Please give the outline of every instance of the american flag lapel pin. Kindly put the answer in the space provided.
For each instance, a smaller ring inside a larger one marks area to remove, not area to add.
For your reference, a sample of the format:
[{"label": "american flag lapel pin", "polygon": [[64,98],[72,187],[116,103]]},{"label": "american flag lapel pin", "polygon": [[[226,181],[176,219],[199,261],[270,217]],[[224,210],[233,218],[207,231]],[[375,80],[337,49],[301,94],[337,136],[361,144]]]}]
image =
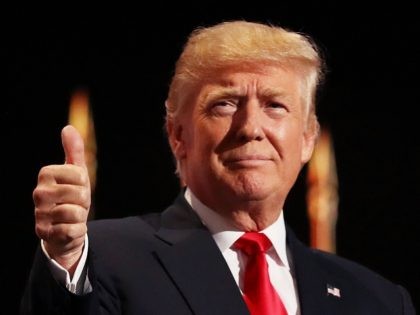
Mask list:
[{"label": "american flag lapel pin", "polygon": [[340,298],[341,296],[340,289],[329,284],[327,284],[327,295],[329,295],[333,296],[337,298]]}]

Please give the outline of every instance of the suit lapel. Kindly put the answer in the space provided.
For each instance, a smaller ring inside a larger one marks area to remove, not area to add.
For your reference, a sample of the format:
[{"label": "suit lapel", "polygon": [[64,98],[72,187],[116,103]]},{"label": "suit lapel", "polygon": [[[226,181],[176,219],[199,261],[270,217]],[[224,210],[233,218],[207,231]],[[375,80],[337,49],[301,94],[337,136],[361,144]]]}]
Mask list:
[{"label": "suit lapel", "polygon": [[[240,292],[222,255],[208,230],[203,226],[200,220],[181,194],[172,206],[167,209],[161,216],[162,224],[155,236],[169,245],[156,249],[156,255],[161,264],[181,293],[194,314],[200,315],[209,314],[249,314]],[[297,239],[291,230],[287,227],[287,245],[292,257],[292,264],[297,285],[301,315],[314,315],[339,314],[343,311],[340,298],[327,290],[340,289],[340,284],[319,264],[314,253]]]},{"label": "suit lapel", "polygon": [[157,257],[170,277],[178,288],[194,314],[249,314],[240,292],[222,255],[208,230],[202,225],[199,219],[183,198],[178,198],[174,205],[166,210],[162,216],[162,226],[158,231],[156,236],[170,245],[160,248],[156,252]]},{"label": "suit lapel", "polygon": [[287,244],[292,256],[292,260],[297,286],[301,312],[302,315],[310,315],[341,314],[340,309],[341,304],[340,301],[341,298],[339,293],[340,287],[335,281],[317,262],[315,258],[315,254],[308,248],[298,241],[291,230],[287,228]]}]

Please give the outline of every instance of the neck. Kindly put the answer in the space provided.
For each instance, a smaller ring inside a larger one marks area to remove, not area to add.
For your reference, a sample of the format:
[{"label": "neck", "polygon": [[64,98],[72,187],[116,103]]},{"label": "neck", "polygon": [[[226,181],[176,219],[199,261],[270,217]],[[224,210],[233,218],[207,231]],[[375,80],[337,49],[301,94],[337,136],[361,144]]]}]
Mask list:
[{"label": "neck", "polygon": [[236,207],[235,209],[227,209],[218,212],[226,218],[235,226],[240,230],[249,232],[250,231],[260,231],[265,229],[269,226],[273,224],[278,218],[281,212],[281,208],[277,206],[276,208],[268,207],[270,208],[252,207],[240,208]]}]

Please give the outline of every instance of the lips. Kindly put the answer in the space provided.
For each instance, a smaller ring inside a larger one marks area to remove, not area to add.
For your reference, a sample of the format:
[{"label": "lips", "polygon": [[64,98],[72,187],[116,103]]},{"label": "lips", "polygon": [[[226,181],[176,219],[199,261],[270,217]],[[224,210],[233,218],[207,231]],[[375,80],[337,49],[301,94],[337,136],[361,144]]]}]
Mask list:
[{"label": "lips", "polygon": [[226,158],[225,161],[230,162],[242,161],[251,160],[259,160],[263,161],[270,160],[272,159],[264,155],[258,154],[247,154],[245,155],[236,155]]},{"label": "lips", "polygon": [[224,164],[230,166],[235,166],[252,167],[264,165],[266,163],[272,161],[272,160],[269,156],[258,154],[242,154],[238,155],[233,155],[228,157],[224,159]]}]

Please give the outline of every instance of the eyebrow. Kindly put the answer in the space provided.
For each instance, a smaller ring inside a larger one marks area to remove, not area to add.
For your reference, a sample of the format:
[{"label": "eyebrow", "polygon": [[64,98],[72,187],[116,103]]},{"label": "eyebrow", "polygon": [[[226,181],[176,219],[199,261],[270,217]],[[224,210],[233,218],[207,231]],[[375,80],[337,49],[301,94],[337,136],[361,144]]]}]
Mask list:
[{"label": "eyebrow", "polygon": [[261,88],[258,93],[258,97],[267,99],[280,98],[287,100],[291,100],[292,97],[291,97],[290,93],[287,93],[284,91],[271,88]]},{"label": "eyebrow", "polygon": [[[207,93],[204,98],[204,102],[208,103],[219,99],[230,98],[242,98],[246,96],[246,94],[241,92],[239,88],[235,87],[221,87]],[[280,98],[286,101],[291,100],[291,96],[287,93],[283,92],[283,91],[271,88],[262,88],[257,93],[259,98],[266,99]]]}]

